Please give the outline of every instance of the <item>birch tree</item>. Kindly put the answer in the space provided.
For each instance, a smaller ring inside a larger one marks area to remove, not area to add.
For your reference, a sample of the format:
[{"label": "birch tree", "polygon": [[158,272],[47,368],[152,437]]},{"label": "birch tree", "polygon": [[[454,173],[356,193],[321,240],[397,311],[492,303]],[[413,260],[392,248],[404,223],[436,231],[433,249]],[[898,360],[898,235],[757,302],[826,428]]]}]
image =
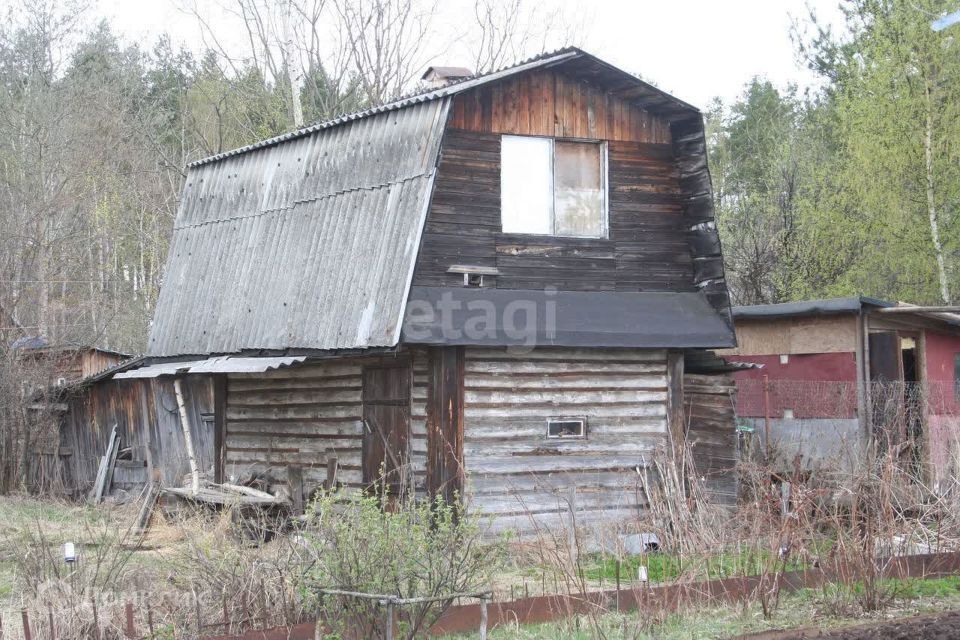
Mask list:
[{"label": "birch tree", "polygon": [[951,303],[955,287],[953,258],[958,246],[957,212],[960,201],[960,48],[955,31],[934,32],[930,27],[931,18],[960,7],[956,0],[918,0],[909,4],[894,0],[848,0],[844,5],[847,35],[838,37],[821,28],[802,50],[813,67],[830,79],[829,97],[834,109],[839,156],[836,168],[844,177],[837,201],[850,208],[846,214],[856,216],[860,226],[848,225],[871,250],[862,254],[862,261],[851,269],[849,280],[877,293],[922,301]]}]

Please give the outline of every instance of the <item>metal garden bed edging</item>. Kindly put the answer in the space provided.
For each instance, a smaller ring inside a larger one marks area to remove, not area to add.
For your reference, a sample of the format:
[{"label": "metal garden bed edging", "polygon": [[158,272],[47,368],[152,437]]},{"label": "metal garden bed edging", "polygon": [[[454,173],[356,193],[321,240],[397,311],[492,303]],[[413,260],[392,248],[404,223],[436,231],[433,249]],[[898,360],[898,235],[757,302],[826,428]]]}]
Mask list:
[{"label": "metal garden bed edging", "polygon": [[385,634],[386,640],[393,640],[394,622],[394,609],[401,606],[459,599],[475,599],[479,601],[479,635],[481,640],[487,640],[487,604],[492,595],[490,591],[448,594],[439,596],[404,598],[392,595],[382,594],[374,594],[334,589],[319,589],[316,591],[322,595],[332,595],[374,601],[382,606],[386,606]]}]

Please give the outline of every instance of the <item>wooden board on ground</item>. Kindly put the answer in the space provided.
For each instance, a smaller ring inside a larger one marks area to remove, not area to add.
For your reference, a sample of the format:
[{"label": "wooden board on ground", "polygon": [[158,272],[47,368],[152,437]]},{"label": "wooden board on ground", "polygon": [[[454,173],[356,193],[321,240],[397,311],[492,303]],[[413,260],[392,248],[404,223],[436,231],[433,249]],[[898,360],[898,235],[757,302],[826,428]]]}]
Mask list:
[{"label": "wooden board on ground", "polygon": [[99,466],[96,479],[90,495],[94,505],[99,504],[102,500],[104,494],[108,491],[110,482],[113,474],[112,468],[116,461],[116,457],[119,449],[119,437],[117,431],[117,425],[115,424],[112,429],[106,452],[102,458]]},{"label": "wooden board on ground", "polygon": [[265,506],[286,504],[286,501],[268,494],[262,496],[252,495],[210,487],[202,487],[195,492],[189,488],[165,488],[163,492],[200,503],[219,505],[261,505]]}]

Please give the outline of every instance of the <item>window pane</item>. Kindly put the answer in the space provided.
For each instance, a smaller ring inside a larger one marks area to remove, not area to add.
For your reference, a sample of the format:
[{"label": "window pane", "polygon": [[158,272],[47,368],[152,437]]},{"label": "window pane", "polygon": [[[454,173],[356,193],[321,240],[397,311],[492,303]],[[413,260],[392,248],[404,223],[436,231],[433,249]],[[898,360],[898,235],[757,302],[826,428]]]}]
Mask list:
[{"label": "window pane", "polygon": [[551,140],[544,138],[503,136],[501,158],[502,231],[511,233],[552,234],[551,211],[553,204],[551,154]]},{"label": "window pane", "polygon": [[603,216],[604,204],[602,160],[602,148],[600,144],[556,141],[555,146],[555,202],[556,234],[567,236],[604,236],[604,223]]}]

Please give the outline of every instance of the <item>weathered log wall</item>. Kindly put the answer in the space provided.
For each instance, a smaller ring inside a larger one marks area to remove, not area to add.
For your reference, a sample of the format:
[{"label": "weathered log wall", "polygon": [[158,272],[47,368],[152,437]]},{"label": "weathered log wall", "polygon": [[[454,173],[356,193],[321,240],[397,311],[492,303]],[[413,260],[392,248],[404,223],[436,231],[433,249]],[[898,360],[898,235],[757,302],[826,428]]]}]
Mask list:
[{"label": "weathered log wall", "polygon": [[361,486],[362,410],[362,359],[341,359],[263,373],[229,374],[227,379],[225,461],[225,476],[239,481],[253,474],[260,474],[278,482],[286,482],[290,466],[302,468],[304,491],[308,494],[324,483],[328,458],[337,457],[339,467],[338,480],[350,488]]},{"label": "weathered log wall", "polygon": [[[544,348],[520,354],[503,349],[467,348],[465,362],[464,454],[468,473],[467,486],[472,509],[496,516],[496,526],[523,530],[532,527],[531,516],[548,525],[566,519],[573,488],[578,522],[585,523],[635,516],[643,503],[636,468],[650,461],[656,447],[667,444],[667,403],[666,352],[662,350],[574,349]],[[587,437],[582,439],[547,439],[547,419],[551,417],[584,417],[587,421]]]}]

